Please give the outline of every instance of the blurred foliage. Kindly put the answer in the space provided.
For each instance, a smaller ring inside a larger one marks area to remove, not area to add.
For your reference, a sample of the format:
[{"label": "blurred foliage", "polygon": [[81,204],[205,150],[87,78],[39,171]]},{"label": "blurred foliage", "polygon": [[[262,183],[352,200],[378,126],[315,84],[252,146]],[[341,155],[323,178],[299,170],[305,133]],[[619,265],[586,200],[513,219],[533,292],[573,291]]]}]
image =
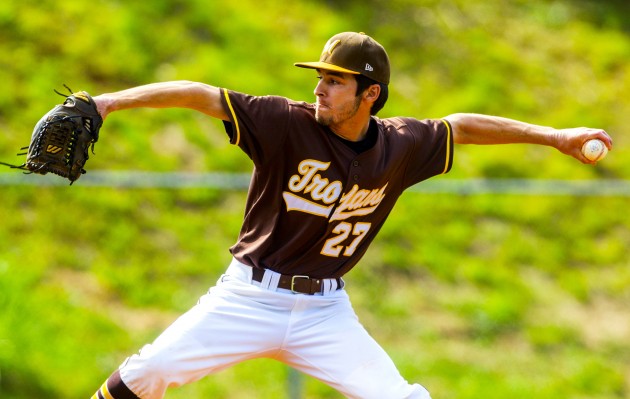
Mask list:
[{"label": "blurred foliage", "polygon": [[[255,94],[277,94],[310,102],[316,77],[291,63],[316,59],[327,37],[344,30],[365,31],[385,45],[392,61],[393,75],[390,99],[381,116],[439,117],[456,112],[490,113],[558,127],[589,126],[605,128],[613,137],[616,149],[596,167],[583,166],[551,149],[533,146],[457,147],[452,177],[588,179],[630,177],[628,119],[630,112],[630,7],[628,1],[564,0],[439,0],[256,1],[222,2],[187,0],[56,2],[48,0],[7,0],[0,3],[0,132],[0,160],[11,162],[17,149],[29,142],[31,126],[60,99],[53,91],[66,85],[95,94],[157,81],[188,79]],[[630,398],[630,283],[628,198],[609,197],[408,194],[404,195],[363,263],[348,275],[348,290],[365,325],[392,355],[407,379],[424,383],[436,398]],[[88,397],[124,358],[152,339],[179,314],[189,308],[223,271],[240,226],[245,193],[208,190],[83,188],[80,181],[66,188],[0,187],[0,397],[10,399]],[[172,171],[250,171],[251,161],[228,143],[220,123],[188,110],[142,110],[113,113],[107,120],[89,169]],[[218,398],[285,397],[285,367],[270,361],[257,359],[168,394],[169,398],[214,397]],[[339,394],[309,378],[304,386],[307,398],[339,398]]]}]

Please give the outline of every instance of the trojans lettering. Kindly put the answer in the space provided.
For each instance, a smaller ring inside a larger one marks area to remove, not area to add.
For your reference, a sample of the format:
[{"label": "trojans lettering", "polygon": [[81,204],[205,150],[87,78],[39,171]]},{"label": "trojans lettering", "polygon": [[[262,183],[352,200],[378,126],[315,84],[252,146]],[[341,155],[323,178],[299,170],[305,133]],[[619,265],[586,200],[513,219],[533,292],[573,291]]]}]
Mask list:
[{"label": "trojans lettering", "polygon": [[[289,191],[282,192],[288,211],[299,211],[329,218],[334,207],[334,203],[341,199],[330,221],[347,219],[352,216],[358,216],[370,214],[376,209],[385,196],[386,183],[382,188],[371,190],[360,189],[356,183],[350,191],[342,195],[343,186],[340,181],[330,181],[319,173],[329,168],[331,162],[323,162],[309,159],[301,162],[298,167],[298,173],[291,177],[288,184]],[[306,194],[310,195],[310,200],[296,194]]]},{"label": "trojans lettering", "polygon": [[299,164],[298,169],[299,175],[293,175],[289,181],[289,189],[293,192],[300,193],[298,192],[310,193],[312,198],[318,201],[320,200],[327,204],[335,202],[341,194],[342,186],[340,181],[329,182],[329,180],[321,177],[321,175],[316,172],[326,170],[330,167],[330,162],[322,162],[314,160],[304,160]]},{"label": "trojans lettering", "polygon": [[362,190],[355,184],[349,192],[343,195],[339,205],[331,218],[331,221],[348,219],[348,217],[366,215],[371,213],[375,210],[385,197],[384,193],[388,183],[379,189],[369,190]]}]

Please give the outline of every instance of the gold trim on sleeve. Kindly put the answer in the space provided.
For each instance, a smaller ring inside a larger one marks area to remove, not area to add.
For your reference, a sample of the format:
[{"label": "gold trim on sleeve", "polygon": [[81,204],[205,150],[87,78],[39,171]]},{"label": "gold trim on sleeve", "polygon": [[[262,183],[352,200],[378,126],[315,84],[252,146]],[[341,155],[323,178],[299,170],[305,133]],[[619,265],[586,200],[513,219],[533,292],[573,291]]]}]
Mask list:
[{"label": "gold trim on sleeve", "polygon": [[235,145],[239,145],[240,141],[240,128],[239,126],[237,117],[235,113],[229,97],[229,94],[227,89],[223,89],[224,91],[224,96],[233,120],[236,128],[236,134]]},{"label": "gold trim on sleeve", "polygon": [[447,129],[447,140],[445,166],[444,171],[441,173],[444,174],[448,172],[452,154],[451,147],[452,137],[452,132],[450,124],[445,120],[441,120],[445,125]]}]

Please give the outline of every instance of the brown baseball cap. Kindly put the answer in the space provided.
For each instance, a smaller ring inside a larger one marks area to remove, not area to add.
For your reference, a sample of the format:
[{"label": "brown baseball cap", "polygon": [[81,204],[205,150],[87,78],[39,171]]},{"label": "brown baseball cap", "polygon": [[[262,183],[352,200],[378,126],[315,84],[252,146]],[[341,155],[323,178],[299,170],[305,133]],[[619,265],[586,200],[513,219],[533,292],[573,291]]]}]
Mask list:
[{"label": "brown baseball cap", "polygon": [[362,32],[358,33],[354,32],[344,32],[336,35],[329,39],[322,52],[319,61],[315,62],[305,62],[295,63],[294,65],[302,68],[319,69],[354,74],[360,74],[380,83],[389,84],[390,78],[390,68],[389,59],[384,47],[369,36]]}]

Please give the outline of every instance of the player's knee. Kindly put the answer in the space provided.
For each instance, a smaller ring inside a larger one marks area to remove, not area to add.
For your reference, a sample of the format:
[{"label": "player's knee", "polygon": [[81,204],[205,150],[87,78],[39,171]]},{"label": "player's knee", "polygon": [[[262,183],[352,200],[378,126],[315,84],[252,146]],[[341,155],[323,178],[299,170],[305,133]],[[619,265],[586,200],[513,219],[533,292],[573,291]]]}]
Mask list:
[{"label": "player's knee", "polygon": [[429,392],[422,386],[418,384],[409,385],[408,383],[401,384],[393,386],[386,386],[389,384],[384,384],[380,386],[373,385],[367,390],[349,395],[349,397],[365,399],[380,399],[384,398],[399,399],[431,399]]},{"label": "player's knee", "polygon": [[155,353],[146,346],[138,355],[132,355],[121,367],[124,375],[129,378],[133,377],[134,380],[160,380],[165,379],[167,374],[172,371],[172,364],[168,362],[160,352]]},{"label": "player's knee", "polygon": [[410,399],[431,399],[430,393],[429,393],[427,389],[422,386],[418,384],[415,384],[411,386],[413,389],[411,393],[408,397]]},{"label": "player's knee", "polygon": [[[147,345],[139,353],[128,358],[121,366],[119,370],[120,379],[120,383],[126,386],[129,390],[134,392],[138,397],[147,398],[162,398],[168,386],[176,386],[180,384],[173,380],[173,372],[172,363],[165,354],[154,350],[151,345]],[[114,399],[119,399],[116,395]]]}]

